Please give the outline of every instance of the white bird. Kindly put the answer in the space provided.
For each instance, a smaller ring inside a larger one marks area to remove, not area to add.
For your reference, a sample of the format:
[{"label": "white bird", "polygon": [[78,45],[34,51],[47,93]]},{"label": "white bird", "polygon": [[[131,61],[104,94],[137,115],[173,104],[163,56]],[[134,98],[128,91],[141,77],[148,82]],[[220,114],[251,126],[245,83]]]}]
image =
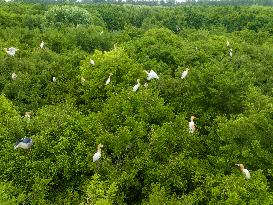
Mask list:
[{"label": "white bird", "polygon": [[181,79],[184,79],[188,74],[189,68],[186,68],[186,70],[182,72]]},{"label": "white bird", "polygon": [[84,77],[81,77],[81,83],[84,83],[86,80]]},{"label": "white bird", "polygon": [[111,76],[114,74],[110,73],[108,78],[105,83],[105,85],[108,85],[109,84],[111,80]]},{"label": "white bird", "polygon": [[94,60],[90,59],[90,64],[94,66],[95,64]]},{"label": "white bird", "polygon": [[11,75],[12,79],[12,80],[16,80],[17,76],[16,73],[12,73],[12,77]]},{"label": "white bird", "polygon": [[33,116],[33,112],[25,112],[25,118],[30,119],[31,117],[32,114]]},{"label": "white bird", "polygon": [[230,42],[227,40],[226,44],[228,48],[230,46]]},{"label": "white bird", "polygon": [[53,77],[52,80],[54,82],[56,82],[57,79],[55,78],[57,77]]},{"label": "white bird", "polygon": [[40,48],[43,49],[44,48],[44,44],[45,44],[43,40],[40,44]]},{"label": "white bird", "polygon": [[229,54],[231,58],[233,54],[232,53],[232,48],[230,48],[229,53]]},{"label": "white bird", "polygon": [[133,90],[133,92],[135,92],[139,89],[140,85],[140,79],[137,79],[137,83],[138,84],[134,85]]},{"label": "white bird", "polygon": [[250,173],[247,169],[245,169],[243,164],[234,164],[240,167],[240,171],[244,174],[246,179],[250,179],[251,178]]},{"label": "white bird", "polygon": [[30,122],[30,119],[33,114],[33,112],[25,112],[25,120],[26,118],[27,122]]},{"label": "white bird", "polygon": [[93,162],[94,162],[100,159],[101,155],[101,148],[104,146],[101,144],[99,144],[97,148],[97,152],[93,155]]},{"label": "white bird", "polygon": [[147,80],[158,79],[159,79],[158,75],[155,73],[156,72],[152,70],[149,72],[145,70],[144,71],[148,76],[147,75]]},{"label": "white bird", "polygon": [[193,121],[196,117],[195,116],[191,116],[191,121],[189,123],[189,133],[194,133],[196,129],[194,121]]},{"label": "white bird", "polygon": [[8,49],[6,48],[4,49],[9,55],[14,56],[17,50],[18,52],[19,49],[12,47],[9,48]]}]

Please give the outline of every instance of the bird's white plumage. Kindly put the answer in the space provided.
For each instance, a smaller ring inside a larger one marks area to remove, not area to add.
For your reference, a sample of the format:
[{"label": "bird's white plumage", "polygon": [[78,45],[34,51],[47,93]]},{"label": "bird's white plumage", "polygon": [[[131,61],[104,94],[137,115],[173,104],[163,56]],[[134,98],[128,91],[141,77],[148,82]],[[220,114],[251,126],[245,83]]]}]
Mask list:
[{"label": "bird's white plumage", "polygon": [[101,148],[104,146],[101,144],[99,144],[97,150],[98,148],[97,152],[93,155],[93,162],[95,162],[100,159],[101,155]]},{"label": "bird's white plumage", "polygon": [[229,53],[230,57],[232,57],[233,56],[232,49],[233,48],[230,48]]},{"label": "bird's white plumage", "polygon": [[40,44],[40,48],[44,48],[44,44],[45,44],[43,40]]},{"label": "bird's white plumage", "polygon": [[30,120],[31,116],[33,113],[31,112],[25,112],[25,118],[28,120]]},{"label": "bird's white plumage", "polygon": [[135,92],[139,89],[140,85],[140,81],[141,80],[137,79],[137,83],[138,84],[134,85],[133,90],[133,92]]},{"label": "bird's white plumage", "polygon": [[245,169],[243,164],[234,164],[240,167],[240,171],[244,174],[246,179],[250,179],[251,178],[250,173],[247,169]]},{"label": "bird's white plumage", "polygon": [[189,69],[187,67],[186,70],[182,72],[181,79],[184,79],[188,74]]},{"label": "bird's white plumage", "polygon": [[191,116],[191,121],[189,123],[189,133],[194,133],[195,131],[196,130],[194,121],[192,121],[196,118],[193,116]]},{"label": "bird's white plumage", "polygon": [[93,156],[93,162],[94,162],[100,159],[101,155],[101,152],[97,151]]},{"label": "bird's white plumage", "polygon": [[111,79],[112,73],[110,73],[108,78],[105,83],[105,85],[108,85],[110,83]]},{"label": "bird's white plumage", "polygon": [[26,144],[21,142],[15,146],[14,149],[20,148],[24,149],[28,149],[30,147]]},{"label": "bird's white plumage", "polygon": [[244,174],[246,179],[250,179],[251,177],[250,178],[250,173],[247,169],[243,169],[242,171]]},{"label": "bird's white plumage", "polygon": [[12,73],[12,80],[16,80],[17,76],[16,73]]},{"label": "bird's white plumage", "polygon": [[22,138],[20,142],[16,143],[16,146],[15,144],[14,149],[20,148],[24,149],[28,149],[31,148],[31,147],[33,143],[32,139],[28,138]]},{"label": "bird's white plumage", "polygon": [[53,77],[52,80],[54,82],[56,82],[57,79],[55,78],[57,77]]},{"label": "bird's white plumage", "polygon": [[158,79],[159,79],[159,77],[155,71],[151,70],[150,72],[146,71],[144,72],[146,72],[148,76],[147,75],[147,80]]},{"label": "bird's white plumage", "polygon": [[12,47],[9,48],[4,50],[10,55],[13,56],[17,53],[15,52],[19,50],[19,49]]},{"label": "bird's white plumage", "polygon": [[94,60],[92,59],[90,59],[90,64],[94,66],[95,64]]}]

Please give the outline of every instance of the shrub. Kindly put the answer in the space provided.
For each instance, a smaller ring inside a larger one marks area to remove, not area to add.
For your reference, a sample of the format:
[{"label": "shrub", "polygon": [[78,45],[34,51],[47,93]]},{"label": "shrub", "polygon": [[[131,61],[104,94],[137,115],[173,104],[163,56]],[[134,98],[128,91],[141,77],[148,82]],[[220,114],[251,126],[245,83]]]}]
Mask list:
[{"label": "shrub", "polygon": [[93,23],[93,18],[91,14],[86,10],[75,6],[70,6],[66,5],[64,6],[54,6],[48,10],[45,14],[45,21],[46,25],[53,25],[57,26],[64,25],[76,26],[81,24],[85,25],[89,25]]}]

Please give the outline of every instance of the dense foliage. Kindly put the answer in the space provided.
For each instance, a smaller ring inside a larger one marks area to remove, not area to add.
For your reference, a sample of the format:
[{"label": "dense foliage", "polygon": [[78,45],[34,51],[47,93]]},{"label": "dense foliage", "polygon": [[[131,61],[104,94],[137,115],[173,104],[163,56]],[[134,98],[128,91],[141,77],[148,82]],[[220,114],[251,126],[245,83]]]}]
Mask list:
[{"label": "dense foliage", "polygon": [[[273,46],[272,28],[273,7],[215,7],[203,6],[158,7],[100,4],[60,5],[28,4],[0,2],[0,91],[0,204],[98,204],[269,204],[273,204],[273,149],[271,145],[273,141]],[[15,142],[25,136],[33,138],[32,150],[14,149]],[[243,163],[251,173],[251,179],[246,180],[236,163]],[[92,158],[99,143],[104,145],[101,158],[93,163]],[[188,123],[192,115],[196,116],[196,132],[189,134]],[[154,70],[160,78],[149,81],[144,70]],[[14,56],[9,55],[4,48],[11,47],[19,49]],[[181,73],[189,67],[187,78],[181,79]],[[140,82],[139,90],[132,92],[138,78]],[[110,73],[112,73],[110,84],[105,85]],[[32,112],[31,118],[25,117],[25,112]],[[12,80],[13,72],[18,76]],[[44,47],[39,46],[43,40]]]}]

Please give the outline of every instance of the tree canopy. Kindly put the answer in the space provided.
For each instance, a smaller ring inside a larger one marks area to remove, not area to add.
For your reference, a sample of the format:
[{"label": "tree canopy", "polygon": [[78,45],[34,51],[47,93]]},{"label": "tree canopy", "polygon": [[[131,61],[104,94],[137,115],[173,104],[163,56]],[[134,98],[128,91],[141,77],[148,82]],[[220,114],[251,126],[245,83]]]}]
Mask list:
[{"label": "tree canopy", "polygon": [[[273,162],[271,142],[273,138],[273,74],[272,22],[273,8],[264,6],[220,6],[201,5],[187,4],[173,7],[121,4],[54,3],[50,4],[37,3],[7,2],[1,1],[0,6],[0,92],[0,204],[78,204],[82,205],[142,204],[273,204]],[[14,149],[15,143],[25,137],[33,139],[32,149]],[[96,162],[92,160],[99,144],[103,145],[100,158]],[[234,164],[243,164],[252,177],[246,180],[243,170]],[[147,72],[153,70],[160,78],[147,80]],[[194,123],[195,132],[189,133],[190,116],[195,116]],[[180,78],[184,70],[188,72],[185,78]],[[138,82],[140,87],[134,92],[133,88]],[[9,54],[14,49],[15,55]]]}]

